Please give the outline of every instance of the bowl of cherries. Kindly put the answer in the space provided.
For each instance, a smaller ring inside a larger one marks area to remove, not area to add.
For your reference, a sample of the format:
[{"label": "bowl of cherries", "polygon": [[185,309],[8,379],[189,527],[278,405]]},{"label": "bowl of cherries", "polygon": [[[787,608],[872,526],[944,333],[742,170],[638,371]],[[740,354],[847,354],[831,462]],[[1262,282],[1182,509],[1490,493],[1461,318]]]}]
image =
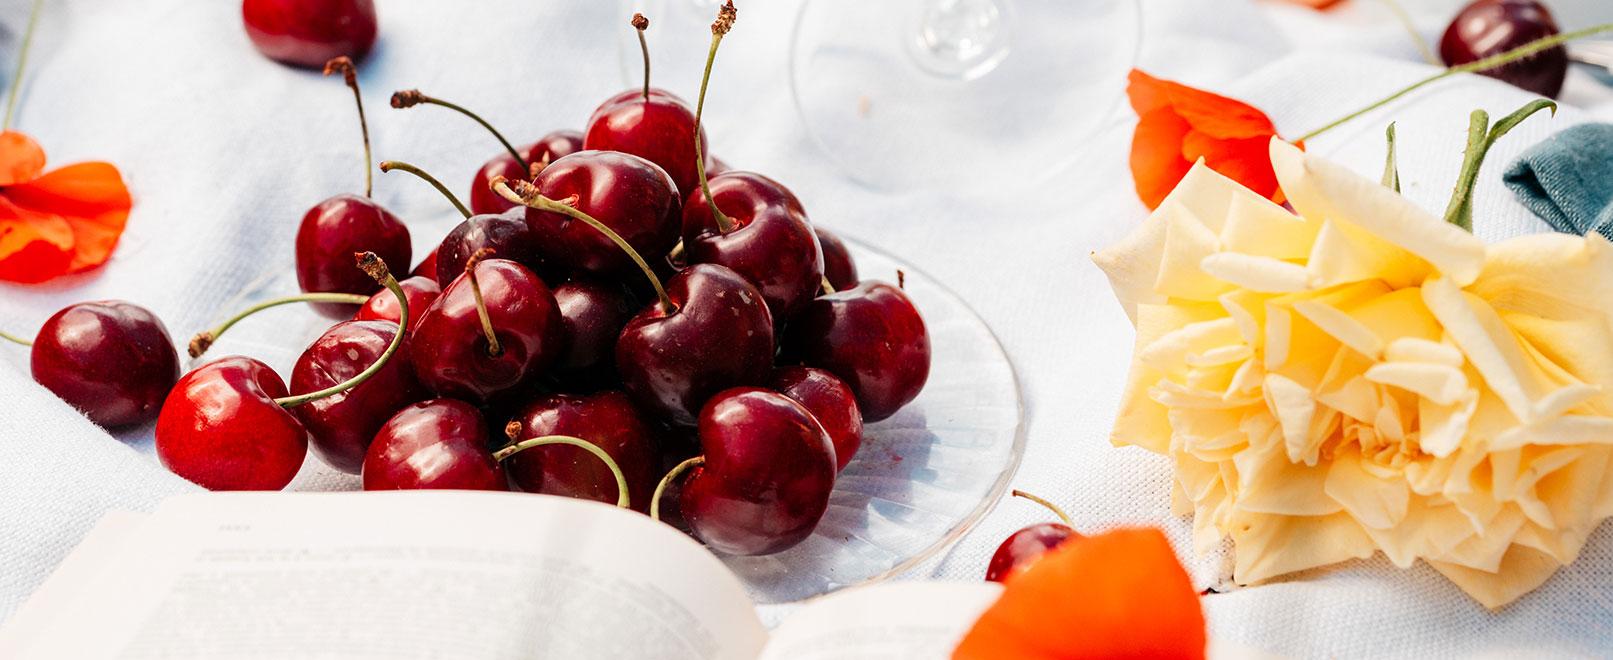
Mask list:
[{"label": "bowl of cherries", "polygon": [[[369,197],[369,162],[364,195],[340,194],[310,207],[291,247],[294,267],[277,269],[237,297],[234,314],[191,339],[184,374],[160,320],[122,302],[74,312],[67,321],[130,326],[103,341],[130,345],[64,348],[48,325],[35,344],[36,378],[104,425],[156,423],[153,454],[169,470],[208,489],[491,489],[583,498],[635,509],[687,531],[727,562],[761,604],[791,602],[905,571],[959,538],[1004,493],[1024,446],[1022,403],[1012,368],[991,330],[958,296],[893,255],[814,226],[796,192],[764,174],[728,169],[706,151],[697,105],[645,85],[605,100],[580,131],[559,131],[519,147],[493,132],[505,149],[475,173],[466,207],[448,187],[407,162],[382,162],[379,170],[414,173],[443,192],[458,215],[406,223]],[[97,376],[115,381],[91,393],[71,389],[89,372],[106,372],[100,353],[152,355],[151,368]],[[392,96],[394,108],[437,105],[488,123],[458,105],[409,89]],[[452,225],[414,269],[412,231]],[[326,65],[359,95],[353,62],[343,55]],[[730,3],[714,25],[709,62],[735,17]],[[293,302],[270,322],[251,316]]]}]

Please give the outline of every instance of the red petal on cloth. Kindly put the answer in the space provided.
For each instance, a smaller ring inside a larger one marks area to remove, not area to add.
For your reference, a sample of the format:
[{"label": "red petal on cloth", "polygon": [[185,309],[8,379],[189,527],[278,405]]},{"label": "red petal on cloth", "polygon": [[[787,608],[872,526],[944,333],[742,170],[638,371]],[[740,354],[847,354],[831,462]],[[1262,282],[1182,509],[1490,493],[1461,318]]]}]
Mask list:
[{"label": "red petal on cloth", "polygon": [[6,130],[0,133],[0,187],[8,186],[30,180],[40,175],[46,163],[46,157],[40,145],[30,137],[19,132]]},{"label": "red petal on cloth", "polygon": [[1156,208],[1199,158],[1203,158],[1207,166],[1263,195],[1278,201],[1282,200],[1269,159],[1268,142],[1276,133],[1274,125],[1264,113],[1246,103],[1151,76],[1139,70],[1132,70],[1127,92],[1139,120],[1132,143],[1131,166],[1138,197],[1151,209]]},{"label": "red petal on cloth", "polygon": [[74,235],[69,223],[60,216],[17,206],[0,194],[0,280],[24,283],[36,283],[45,281],[66,273],[73,258]]},{"label": "red petal on cloth", "polygon": [[101,265],[109,258],[124,230],[133,202],[117,168],[106,162],[87,162],[67,166],[20,185],[6,187],[2,194],[16,205],[40,212],[58,215],[66,221],[74,238],[72,257],[66,272],[77,272]]}]

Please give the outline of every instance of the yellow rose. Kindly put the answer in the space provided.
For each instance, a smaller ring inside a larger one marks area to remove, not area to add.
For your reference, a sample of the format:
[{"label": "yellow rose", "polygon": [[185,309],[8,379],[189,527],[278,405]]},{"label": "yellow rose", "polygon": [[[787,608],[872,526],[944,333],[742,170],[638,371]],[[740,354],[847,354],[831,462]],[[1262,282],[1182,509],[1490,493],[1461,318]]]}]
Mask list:
[{"label": "yellow rose", "polygon": [[1530,235],[1489,246],[1375,182],[1275,139],[1270,150],[1278,179],[1299,216],[1198,164],[1135,234],[1094,256],[1137,329],[1134,358],[1111,440],[1117,445],[1136,445],[1169,457],[1174,465],[1173,510],[1195,514],[1195,545],[1200,554],[1230,535],[1236,552],[1234,580],[1249,583],[1382,551],[1403,569],[1422,558],[1486,607],[1499,608],[1543,583],[1557,568],[1574,560],[1593,529],[1613,512],[1613,259],[1613,246],[1600,236]]}]

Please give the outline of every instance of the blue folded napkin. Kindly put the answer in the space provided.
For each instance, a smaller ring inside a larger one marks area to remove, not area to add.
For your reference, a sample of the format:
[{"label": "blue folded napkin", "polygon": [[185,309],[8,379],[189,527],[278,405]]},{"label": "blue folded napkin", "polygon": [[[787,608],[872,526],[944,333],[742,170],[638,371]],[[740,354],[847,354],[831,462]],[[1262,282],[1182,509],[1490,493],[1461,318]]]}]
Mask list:
[{"label": "blue folded napkin", "polygon": [[1582,235],[1594,230],[1613,241],[1613,124],[1583,124],[1562,131],[1525,151],[1504,174],[1504,181],[1523,205],[1560,232]]}]

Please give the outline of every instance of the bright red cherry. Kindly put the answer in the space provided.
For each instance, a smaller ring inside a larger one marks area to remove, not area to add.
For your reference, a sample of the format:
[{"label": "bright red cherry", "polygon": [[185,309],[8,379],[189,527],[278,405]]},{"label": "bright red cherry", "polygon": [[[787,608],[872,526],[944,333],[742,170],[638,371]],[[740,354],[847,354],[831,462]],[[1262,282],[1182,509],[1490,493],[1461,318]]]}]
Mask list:
[{"label": "bright red cherry", "polygon": [[329,60],[342,56],[361,59],[370,51],[375,41],[378,29],[377,16],[372,0],[244,0],[242,10],[246,31],[255,48],[263,55],[286,64],[310,68],[319,68]]},{"label": "bright red cherry", "polygon": [[[441,290],[434,278],[416,275],[403,280],[399,283],[406,295],[410,310],[409,331],[417,327],[423,313],[440,294]],[[400,310],[395,296],[390,291],[383,291],[372,295],[370,299],[362,305],[353,320],[362,321],[370,320],[398,322]]]},{"label": "bright red cherry", "polygon": [[489,439],[486,421],[475,407],[465,402],[448,399],[434,399],[405,407],[389,419],[376,434],[363,459],[362,478],[364,490],[437,489],[482,490],[507,490],[505,473],[489,449]]},{"label": "bright red cherry", "polygon": [[543,259],[540,243],[526,221],[523,210],[492,215],[476,215],[466,219],[447,234],[438,248],[436,278],[439,285],[446,286],[465,273],[465,266],[474,255],[485,249],[498,258],[513,261],[542,276],[555,269]]},{"label": "bright red cherry", "polygon": [[755,285],[766,301],[778,327],[821,290],[824,274],[824,264],[818,239],[800,203],[792,193],[781,184],[764,176],[748,172],[730,172],[710,179],[709,185],[712,197],[725,218],[715,217],[705,195],[698,189],[688,196],[684,207],[682,229],[686,259],[690,263],[714,263],[729,267]]},{"label": "bright red cherry", "polygon": [[545,372],[562,355],[564,338],[560,313],[551,291],[536,274],[511,260],[475,260],[475,266],[449,285],[423,314],[420,324],[414,328],[410,355],[420,380],[437,395],[483,404]]},{"label": "bright red cherry", "polygon": [[[1548,8],[1537,0],[1476,0],[1460,11],[1444,33],[1440,45],[1441,57],[1448,66],[1462,65],[1511,50],[1537,40],[1559,34],[1559,29]],[[1543,96],[1555,98],[1561,90],[1568,67],[1568,57],[1564,46],[1558,45],[1525,58],[1477,73],[1501,80]]]},{"label": "bright red cherry", "polygon": [[[307,430],[311,447],[328,465],[344,472],[359,474],[368,445],[382,425],[404,406],[428,398],[429,394],[417,378],[408,358],[409,339],[405,337],[397,355],[366,381],[343,392],[291,408]],[[340,323],[325,332],[302,353],[292,371],[289,390],[294,394],[316,392],[354,378],[378,360],[391,343],[398,329],[394,321],[352,321]],[[411,300],[412,314],[418,314],[425,306],[415,308]]]},{"label": "bright red cherry", "polygon": [[760,293],[745,279],[726,267],[710,264],[694,264],[667,282],[666,289],[674,308],[670,311],[660,304],[651,304],[629,322],[616,342],[616,364],[628,393],[643,409],[671,423],[686,426],[694,426],[702,407],[712,395],[731,387],[762,384],[768,374],[774,353],[772,320]]},{"label": "bright red cherry", "polygon": [[[620,93],[606,100],[592,115],[585,131],[583,149],[620,152],[642,157],[667,171],[680,196],[697,189],[695,138],[695,113],[682,99],[665,90],[651,89],[647,97],[642,90],[636,89]],[[706,140],[702,130],[701,139]]]},{"label": "bright red cherry", "polygon": [[[543,196],[572,206],[612,229],[648,261],[668,253],[678,239],[682,203],[665,171],[651,162],[629,154],[599,151],[584,151],[559,159],[548,166],[532,181]],[[580,220],[561,213],[529,207],[526,218],[540,244],[573,272],[607,275],[634,269],[634,262],[611,239]]]},{"label": "bright red cherry", "polygon": [[566,338],[566,351],[558,366],[569,372],[609,369],[613,366],[616,342],[626,324],[632,319],[638,308],[629,292],[620,284],[588,279],[572,279],[556,287],[553,292],[562,316]]},{"label": "bright red cherry", "polygon": [[307,449],[306,431],[295,417],[274,400],[287,395],[285,383],[266,364],[249,358],[233,356],[209,363],[181,377],[164,403],[157,424],[155,448],[162,464],[175,474],[211,490],[278,490],[288,485],[302,465]]},{"label": "bright red cherry", "polygon": [[1047,552],[1073,539],[1080,539],[1084,537],[1072,529],[1069,517],[1058,507],[1046,500],[1015,489],[1013,495],[1035,501],[1053,511],[1064,522],[1060,523],[1040,523],[1026,527],[1009,536],[999,547],[990,561],[985,577],[986,581],[1003,582],[1012,574],[1023,570]]},{"label": "bright red cherry", "polygon": [[679,509],[695,535],[713,549],[729,555],[766,555],[788,549],[810,536],[826,510],[835,479],[834,448],[818,422],[803,406],[775,392],[748,387],[731,389],[714,396],[701,411],[698,425],[703,461],[682,485]]},{"label": "bright red cherry", "polygon": [[859,281],[856,267],[845,244],[838,236],[828,230],[814,227],[822,251],[824,267],[824,275],[835,290],[848,289],[856,285]]},{"label": "bright red cherry", "polygon": [[34,379],[101,427],[113,427],[145,423],[155,419],[166,396],[180,376],[177,352],[162,321],[145,308],[124,301],[104,301],[73,304],[57,312],[41,327],[31,347],[30,368]]},{"label": "bright red cherry", "polygon": [[[648,513],[651,495],[661,474],[660,447],[652,430],[625,394],[616,390],[585,396],[564,394],[542,397],[527,404],[515,418],[527,436],[562,435],[576,437],[596,445],[614,460],[626,479],[632,508]],[[563,445],[549,445],[525,450],[510,456],[508,469],[512,487],[523,491],[589,499],[615,504],[619,496],[614,475],[610,468],[585,449]]]},{"label": "bright red cherry", "polygon": [[795,316],[785,330],[782,348],[785,361],[826,369],[844,381],[856,394],[859,407],[865,421],[878,421],[889,417],[919,394],[928,378],[931,358],[930,342],[922,317],[902,290],[895,286],[876,281],[863,281],[852,288],[820,297],[812,301]]},{"label": "bright red cherry", "polygon": [[501,176],[510,180],[531,180],[529,168],[534,164],[541,164],[545,167],[556,160],[583,150],[583,134],[574,130],[559,130],[547,134],[537,142],[516,148],[529,167],[523,168],[510,153],[504,152],[490,160],[479,169],[472,182],[470,192],[470,210],[477,214],[492,214],[503,213],[518,206],[493,192],[490,187],[493,180]]},{"label": "bright red cherry", "polygon": [[837,377],[825,370],[808,367],[782,367],[774,369],[769,377],[767,387],[799,403],[817,419],[832,442],[835,450],[837,470],[843,470],[860,446],[862,438],[862,417],[851,389]]}]

